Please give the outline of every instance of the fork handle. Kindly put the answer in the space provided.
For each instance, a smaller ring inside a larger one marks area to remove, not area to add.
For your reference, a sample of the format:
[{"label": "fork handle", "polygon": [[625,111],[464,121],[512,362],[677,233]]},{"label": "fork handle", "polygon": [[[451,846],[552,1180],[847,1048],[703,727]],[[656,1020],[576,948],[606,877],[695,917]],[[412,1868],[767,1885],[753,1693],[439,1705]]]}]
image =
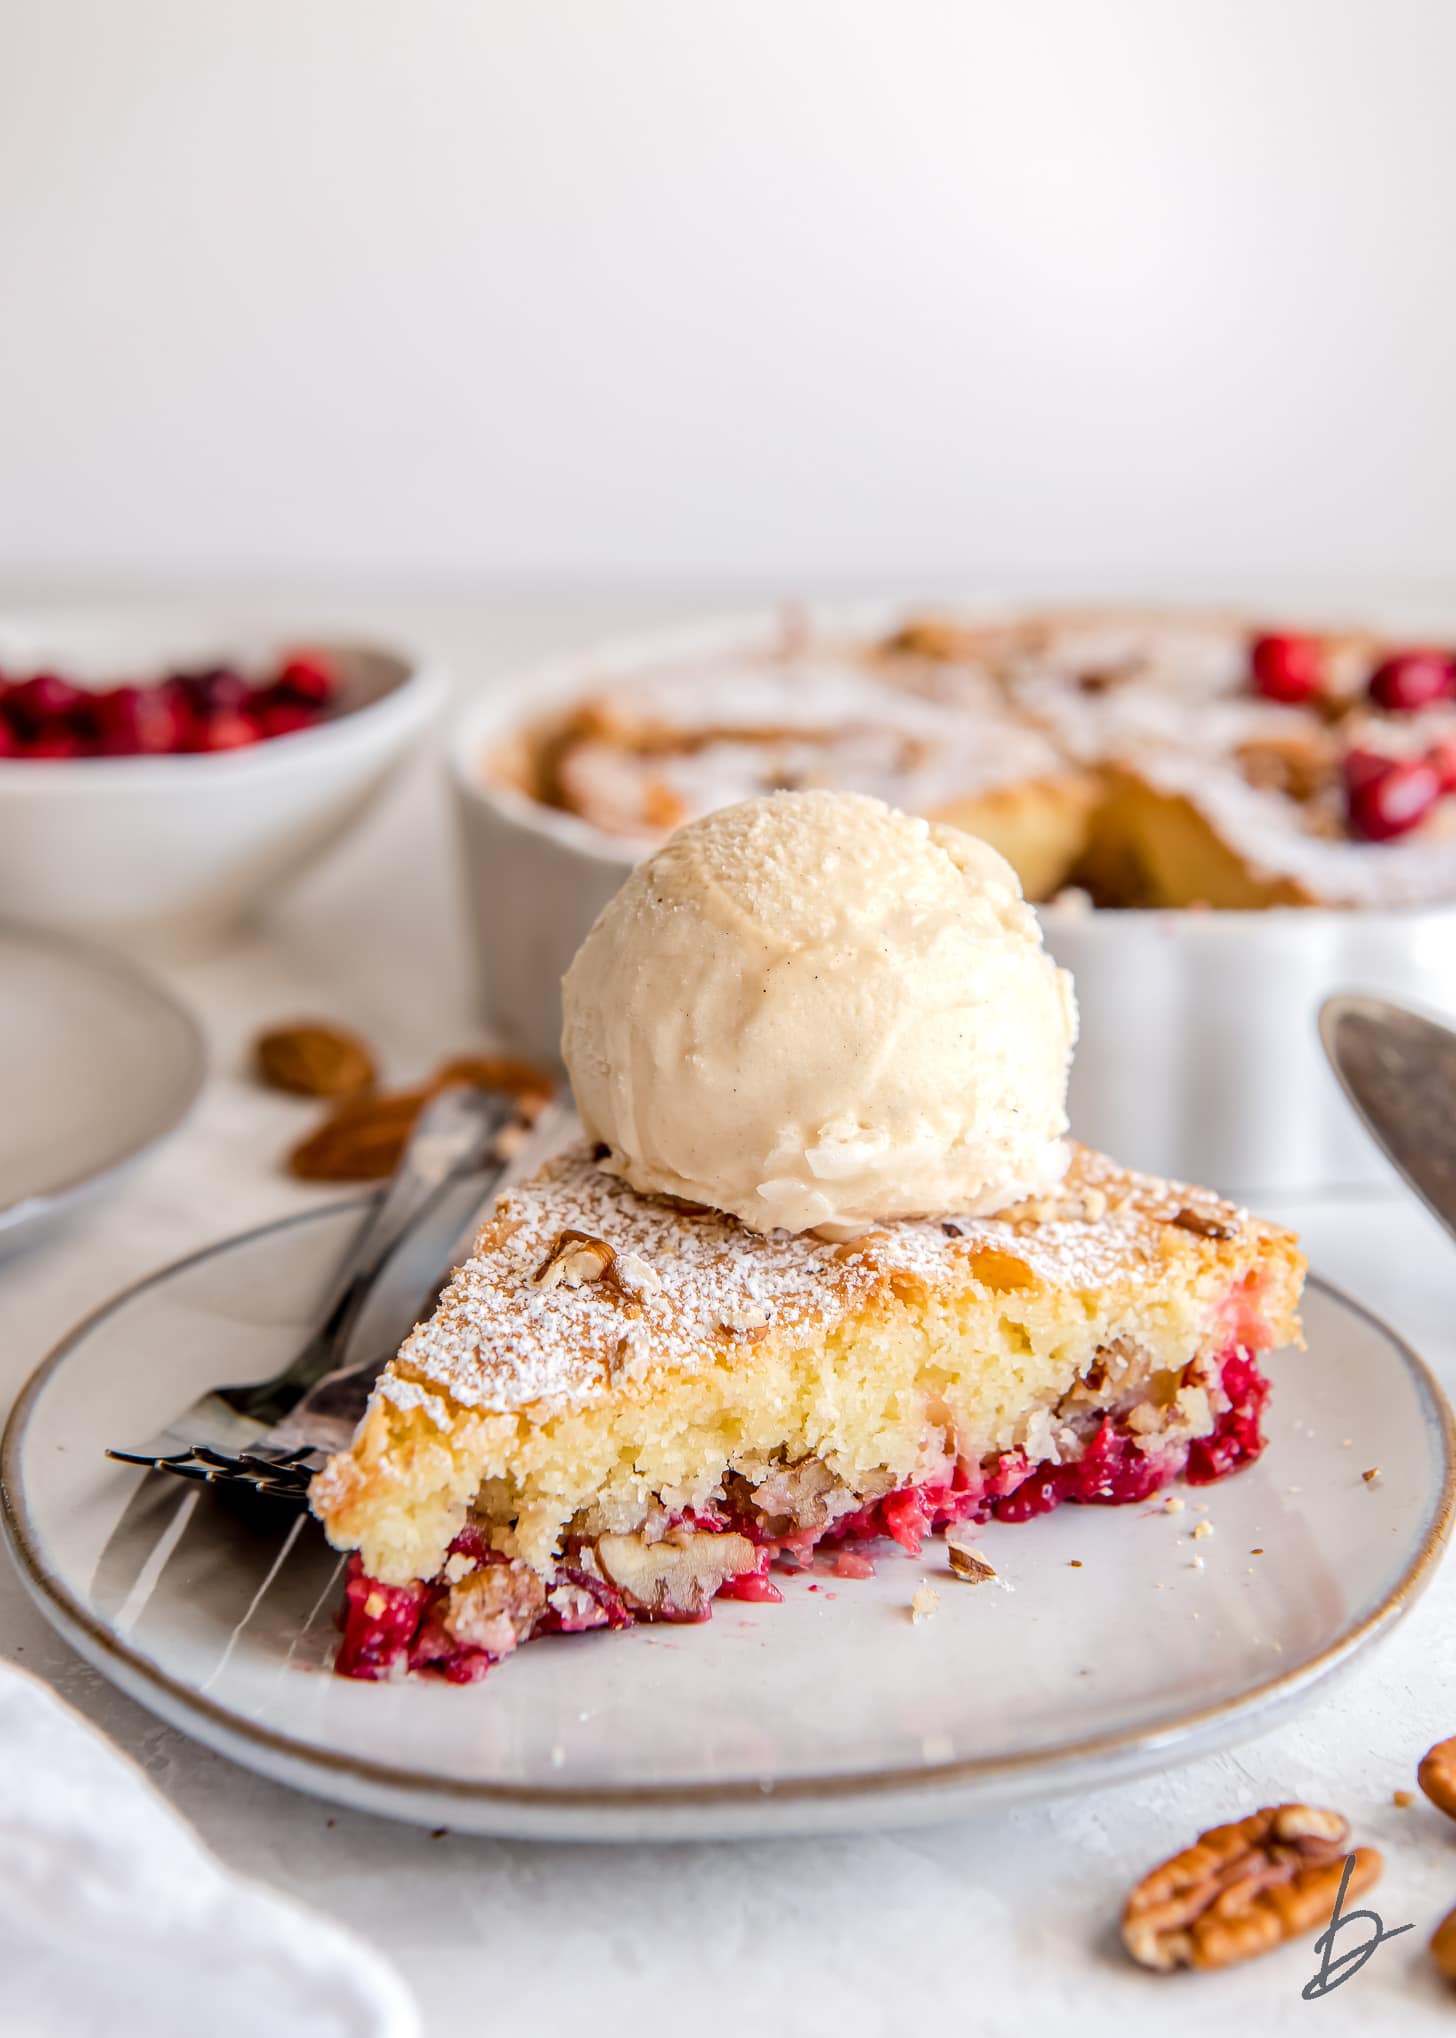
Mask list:
[{"label": "fork handle", "polygon": [[412,1131],[395,1174],[346,1255],[320,1327],[287,1370],[267,1383],[219,1395],[237,1413],[267,1424],[281,1420],[307,1391],[339,1366],[366,1299],[388,1258],[452,1178],[483,1166],[498,1134],[514,1115],[513,1100],[496,1091],[457,1084],[438,1093],[423,1110]]}]

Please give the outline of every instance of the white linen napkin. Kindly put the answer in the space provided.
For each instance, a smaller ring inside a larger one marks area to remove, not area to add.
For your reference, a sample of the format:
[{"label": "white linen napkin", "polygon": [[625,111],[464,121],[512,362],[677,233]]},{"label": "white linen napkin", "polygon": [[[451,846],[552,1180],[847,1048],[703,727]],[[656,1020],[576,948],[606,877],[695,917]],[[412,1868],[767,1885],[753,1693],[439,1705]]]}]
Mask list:
[{"label": "white linen napkin", "polygon": [[314,2038],[419,2038],[419,2016],[403,1981],[379,1955],[338,1924],[226,1869],[130,1761],[46,1686],[26,1674],[0,1664],[0,2032],[7,2038],[101,2038],[145,2032],[148,2038],[245,2038],[297,2029]]}]

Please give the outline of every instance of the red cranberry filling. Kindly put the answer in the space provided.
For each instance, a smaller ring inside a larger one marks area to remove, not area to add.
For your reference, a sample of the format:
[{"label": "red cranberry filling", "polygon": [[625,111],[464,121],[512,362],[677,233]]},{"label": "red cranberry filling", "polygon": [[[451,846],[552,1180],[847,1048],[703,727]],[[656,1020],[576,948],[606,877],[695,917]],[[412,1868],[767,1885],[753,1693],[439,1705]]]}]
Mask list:
[{"label": "red cranberry filling", "polygon": [[[1209,1435],[1189,1443],[1141,1450],[1133,1433],[1111,1416],[1102,1418],[1074,1462],[1030,1464],[1022,1451],[1004,1453],[991,1470],[957,1468],[951,1479],[897,1490],[820,1530],[762,1543],[759,1568],[724,1583],[715,1596],[752,1603],[776,1603],[783,1595],[765,1572],[769,1556],[805,1567],[818,1543],[853,1545],[888,1536],[914,1556],[933,1529],[964,1519],[1025,1522],[1065,1502],[1117,1506],[1144,1501],[1180,1473],[1196,1486],[1222,1479],[1258,1458],[1266,1443],[1260,1422],[1270,1385],[1250,1351],[1233,1344],[1219,1367],[1224,1407]],[[478,1680],[499,1658],[487,1651],[462,1645],[448,1634],[441,1615],[450,1589],[442,1580],[400,1587],[384,1585],[366,1575],[357,1556],[350,1559],[335,1667],[340,1674],[365,1680],[385,1677],[399,1664],[462,1684]],[[581,1552],[569,1551],[552,1581],[552,1596],[531,1634],[583,1632],[591,1628],[630,1626],[636,1619],[617,1590],[579,1562]],[[455,1537],[450,1551],[480,1565],[506,1562],[472,1526]],[[838,1551],[834,1569],[841,1578],[874,1575],[870,1557],[848,1546]],[[712,1511],[682,1517],[689,1525],[708,1531],[727,1529],[728,1521]]]},{"label": "red cranberry filling", "polygon": [[1185,1475],[1191,1484],[1209,1484],[1258,1459],[1266,1443],[1261,1424],[1262,1413],[1270,1391],[1270,1382],[1260,1369],[1256,1359],[1245,1350],[1236,1348],[1224,1362],[1220,1381],[1229,1405],[1210,1435],[1190,1444]]},{"label": "red cranberry filling", "polygon": [[434,1588],[422,1583],[399,1587],[386,1585],[366,1575],[357,1554],[350,1558],[345,1582],[345,1601],[341,1616],[343,1636],[335,1661],[335,1669],[342,1675],[371,1681],[385,1676],[413,1640],[420,1624],[422,1611]]},{"label": "red cranberry filling", "polygon": [[716,1596],[720,1598],[755,1603],[781,1603],[783,1594],[767,1575],[759,1573],[748,1573],[730,1581],[721,1588]]}]

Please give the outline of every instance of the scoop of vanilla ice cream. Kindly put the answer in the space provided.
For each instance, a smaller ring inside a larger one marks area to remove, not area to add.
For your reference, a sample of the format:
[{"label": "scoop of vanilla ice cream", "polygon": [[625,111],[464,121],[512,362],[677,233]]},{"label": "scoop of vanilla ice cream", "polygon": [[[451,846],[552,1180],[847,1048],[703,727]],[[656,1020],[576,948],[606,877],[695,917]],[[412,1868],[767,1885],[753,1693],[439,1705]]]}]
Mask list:
[{"label": "scoop of vanilla ice cream", "polygon": [[564,979],[564,1055],[587,1134],[611,1149],[607,1164],[637,1189],[720,1208],[759,1232],[779,1227],[845,1238],[887,1219],[939,1213],[987,1214],[1055,1184],[1067,1167],[1065,1093],[1077,1018],[1070,977],[1049,959],[1012,867],[985,843],[957,829],[910,817],[866,796],[815,790],[775,794],[716,811],[682,829],[633,873],[593,926]]}]

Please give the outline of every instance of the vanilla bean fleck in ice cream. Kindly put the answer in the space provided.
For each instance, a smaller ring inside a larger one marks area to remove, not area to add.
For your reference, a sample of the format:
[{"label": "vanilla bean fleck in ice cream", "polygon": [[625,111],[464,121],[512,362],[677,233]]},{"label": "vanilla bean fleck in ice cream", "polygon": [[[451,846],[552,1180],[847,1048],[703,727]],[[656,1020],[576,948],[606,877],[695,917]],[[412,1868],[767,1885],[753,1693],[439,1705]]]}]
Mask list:
[{"label": "vanilla bean fleck in ice cream", "polygon": [[1067,1168],[1065,1093],[1077,1018],[1070,977],[1050,960],[1010,864],[977,837],[905,815],[867,796],[818,791],[777,793],[714,812],[682,829],[632,874],[595,923],[564,979],[564,1054],[587,1133],[610,1149],[606,1163],[636,1189],[723,1209],[750,1227],[850,1237],[882,1221],[941,1213],[988,1214],[1052,1186]]}]

